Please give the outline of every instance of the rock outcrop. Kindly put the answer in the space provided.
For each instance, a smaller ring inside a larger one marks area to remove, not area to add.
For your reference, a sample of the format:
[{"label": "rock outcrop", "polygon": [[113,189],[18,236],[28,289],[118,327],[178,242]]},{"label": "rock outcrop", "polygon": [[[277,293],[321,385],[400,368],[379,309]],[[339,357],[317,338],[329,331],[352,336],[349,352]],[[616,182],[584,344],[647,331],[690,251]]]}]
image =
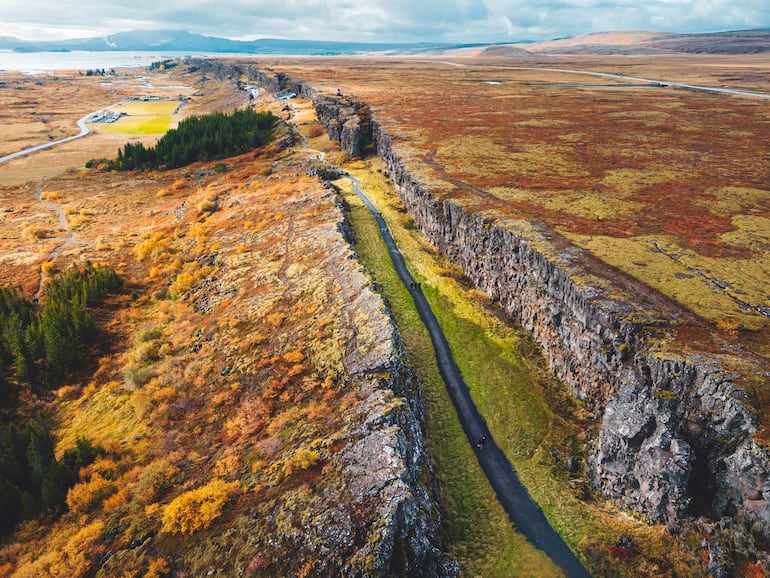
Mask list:
[{"label": "rock outcrop", "polygon": [[362,104],[340,96],[336,97],[326,96],[313,91],[311,96],[319,122],[327,131],[331,139],[340,142],[341,147],[352,156],[357,157],[361,155],[363,146],[364,136],[361,126],[361,118],[358,113],[364,108]]},{"label": "rock outcrop", "polygon": [[[344,511],[377,509],[368,519],[377,520],[365,529],[365,539],[342,571],[344,576],[408,576],[447,577],[456,575],[460,567],[442,551],[439,537],[440,523],[432,465],[423,440],[424,409],[416,375],[406,361],[406,355],[396,327],[380,296],[369,287],[361,288],[357,279],[345,279],[342,290],[345,301],[363,316],[356,341],[358,346],[349,350],[344,357],[345,372],[361,384],[360,402],[349,409],[348,423],[361,424],[347,436],[347,445],[340,453],[343,475],[339,486],[346,488],[352,502],[340,506]],[[348,242],[353,238],[344,210],[340,210],[339,231]],[[343,543],[338,546],[344,551]]]},{"label": "rock outcrop", "polygon": [[390,177],[402,201],[427,239],[452,261],[460,265],[468,277],[530,331],[542,347],[553,371],[569,386],[573,394],[589,406],[600,423],[597,436],[587,449],[588,474],[596,488],[625,507],[646,513],[653,521],[671,523],[701,513],[716,517],[730,516],[743,521],[756,536],[770,540],[770,453],[751,437],[758,429],[745,394],[715,360],[705,355],[670,360],[652,350],[644,324],[633,321],[647,313],[632,303],[613,301],[602,290],[574,282],[575,262],[588,255],[574,246],[549,257],[534,247],[545,235],[530,229],[525,235],[517,231],[517,223],[490,222],[452,201],[439,201],[416,179],[398,153],[388,132],[374,119],[365,119],[372,134],[344,135],[341,126],[349,133],[362,129],[362,106],[343,96],[322,96],[305,86],[305,92],[316,104],[320,121],[351,155],[361,154],[360,144],[370,139],[378,156],[386,162]]},{"label": "rock outcrop", "polygon": [[376,522],[367,528],[365,538],[347,565],[342,568],[342,576],[404,576],[449,577],[458,575],[459,566],[442,551],[437,533],[440,526],[440,517],[434,498],[435,488],[424,485],[434,478],[430,460],[424,445],[420,425],[423,412],[415,377],[411,369],[403,363],[404,353],[394,336],[394,350],[387,366],[380,367],[381,376],[367,376],[373,387],[364,389],[366,396],[351,411],[364,417],[362,428],[341,453],[344,479],[339,481],[348,491],[353,503],[345,506],[366,509],[377,503]]},{"label": "rock outcrop", "polygon": [[[351,391],[355,391],[358,401],[345,411],[342,419],[346,425],[338,456],[341,472],[321,502],[305,508],[302,533],[297,532],[294,524],[280,524],[278,520],[289,515],[284,505],[277,503],[270,516],[276,543],[291,545],[288,551],[298,550],[319,559],[314,571],[320,576],[369,576],[374,577],[423,576],[431,578],[454,577],[459,571],[459,565],[445,554],[440,536],[441,521],[432,466],[423,438],[424,411],[416,376],[406,361],[406,355],[395,325],[380,295],[369,286],[371,280],[355,266],[341,265],[338,272],[343,300],[347,308],[344,315],[354,327],[350,342],[345,348],[343,363]],[[356,115],[350,108],[339,114],[331,105],[324,110],[325,98],[308,87],[292,83],[284,76],[252,67],[234,67],[204,60],[190,60],[202,73],[220,78],[238,79],[244,74],[262,87],[275,92],[290,91],[310,97],[329,115],[328,126],[337,138],[360,135],[360,129],[346,128],[355,124],[344,115]],[[340,207],[336,231],[349,243],[353,237],[344,212]],[[345,263],[351,255],[348,247],[333,257]],[[345,119],[334,128],[333,115]],[[346,140],[349,146],[355,146],[354,140]]]}]

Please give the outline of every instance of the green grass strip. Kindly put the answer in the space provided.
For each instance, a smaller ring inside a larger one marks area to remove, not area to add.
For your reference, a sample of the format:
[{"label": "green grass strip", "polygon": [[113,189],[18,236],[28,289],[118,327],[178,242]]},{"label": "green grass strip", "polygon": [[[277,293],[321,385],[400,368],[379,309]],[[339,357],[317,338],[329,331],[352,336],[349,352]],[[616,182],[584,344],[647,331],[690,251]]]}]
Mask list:
[{"label": "green grass strip", "polygon": [[513,528],[480,467],[462,429],[437,368],[429,335],[421,321],[410,296],[393,267],[374,218],[353,193],[344,195],[350,206],[349,215],[356,240],[355,247],[361,259],[383,288],[409,354],[409,359],[421,379],[423,399],[426,407],[426,441],[434,461],[441,490],[444,522],[451,555],[460,562],[465,576],[503,577],[522,576],[561,576],[560,572],[547,556],[535,548]]}]

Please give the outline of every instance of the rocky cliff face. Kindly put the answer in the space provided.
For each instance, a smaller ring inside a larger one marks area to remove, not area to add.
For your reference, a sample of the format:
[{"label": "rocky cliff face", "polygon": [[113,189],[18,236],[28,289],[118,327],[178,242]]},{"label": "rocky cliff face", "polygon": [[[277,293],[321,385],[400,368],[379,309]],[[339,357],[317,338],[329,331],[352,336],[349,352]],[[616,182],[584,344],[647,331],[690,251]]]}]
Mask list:
[{"label": "rocky cliff face", "polygon": [[[364,529],[365,537],[342,571],[344,576],[425,576],[438,578],[458,575],[459,566],[442,552],[437,534],[440,524],[440,516],[433,497],[435,489],[424,484],[434,478],[429,458],[424,446],[421,432],[422,406],[413,373],[403,362],[403,352],[394,337],[394,353],[387,365],[379,368],[380,376],[368,375],[372,386],[352,411],[364,418],[361,426],[341,454],[344,476],[340,483],[347,488],[353,504],[365,510],[376,504],[375,522]],[[338,546],[344,551],[344,541]]]},{"label": "rocky cliff face", "polygon": [[360,156],[362,151],[363,135],[359,113],[362,108],[362,104],[343,97],[329,97],[313,92],[312,98],[319,121],[327,130],[330,138],[339,142],[342,148],[353,156]]},{"label": "rocky cliff face", "polygon": [[582,256],[579,248],[571,247],[551,259],[534,248],[532,230],[525,235],[517,233],[515,224],[491,223],[451,201],[438,202],[412,175],[384,129],[373,118],[368,122],[372,134],[343,137],[337,126],[346,126],[350,133],[361,129],[360,107],[345,98],[311,93],[322,123],[352,156],[360,153],[360,143],[370,137],[379,156],[386,162],[391,179],[410,214],[426,237],[450,259],[461,266],[468,277],[530,331],[543,348],[553,370],[594,412],[601,428],[588,448],[587,471],[595,486],[607,496],[649,516],[652,521],[673,523],[697,513],[738,518],[756,535],[770,540],[770,453],[751,437],[757,425],[743,393],[717,363],[703,356],[686,360],[665,359],[650,350],[644,326],[633,322],[635,306],[611,300],[601,290],[573,282],[574,261]]},{"label": "rocky cliff face", "polygon": [[439,203],[414,179],[393,148],[391,138],[372,120],[373,138],[378,154],[386,161],[392,180],[405,205],[427,238],[454,262],[458,263],[479,288],[499,302],[512,317],[523,324],[541,344],[554,372],[569,385],[574,395],[590,405],[601,424],[598,435],[588,449],[588,472],[596,486],[608,496],[648,515],[654,521],[672,522],[691,513],[691,501],[705,502],[714,516],[739,515],[761,536],[770,538],[770,456],[751,436],[757,429],[743,393],[732,384],[729,376],[707,360],[697,363],[660,358],[650,351],[643,329],[626,319],[633,318],[633,306],[608,300],[598,289],[577,285],[569,276],[579,249],[574,248],[552,261],[533,248],[531,242],[503,224],[490,223],[450,201]]},{"label": "rocky cliff face", "polygon": [[[362,382],[361,402],[352,407],[349,422],[362,424],[349,437],[349,442],[341,452],[344,477],[340,482],[358,508],[365,510],[375,505],[377,511],[370,519],[378,520],[366,528],[366,539],[341,573],[346,576],[422,576],[438,578],[456,576],[459,566],[442,552],[439,538],[440,516],[435,500],[436,490],[430,458],[424,445],[421,425],[424,420],[424,409],[420,395],[418,381],[412,369],[405,361],[406,355],[394,322],[387,312],[380,296],[368,290],[363,294],[355,287],[356,283],[345,283],[346,301],[356,301],[356,310],[370,310],[369,317],[380,320],[373,330],[373,339],[381,345],[374,348],[358,347],[349,351],[344,362],[346,372]],[[352,233],[344,211],[340,211],[340,232],[349,243],[352,239]],[[366,340],[360,335],[356,340],[362,345]],[[369,303],[361,303],[364,295]],[[351,503],[344,507],[350,511]]]}]

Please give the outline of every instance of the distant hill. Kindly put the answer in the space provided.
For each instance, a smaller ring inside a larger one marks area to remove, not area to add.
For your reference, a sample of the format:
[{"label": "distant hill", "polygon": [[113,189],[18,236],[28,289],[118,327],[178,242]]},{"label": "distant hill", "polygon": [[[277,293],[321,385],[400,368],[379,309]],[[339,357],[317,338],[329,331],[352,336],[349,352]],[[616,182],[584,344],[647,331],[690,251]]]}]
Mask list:
[{"label": "distant hill", "polygon": [[417,52],[441,50],[469,46],[465,44],[412,43],[408,44],[372,43],[291,40],[281,39],[259,39],[248,41],[233,40],[176,30],[165,30],[147,31],[136,30],[103,37],[57,41],[28,41],[7,37],[0,37],[0,50],[12,50],[22,52],[61,51],[151,51],[158,50],[206,53],[287,54],[320,55],[337,55],[388,51],[407,52]]},{"label": "distant hill", "polygon": [[750,54],[770,51],[770,29],[748,30],[693,34],[680,34],[643,31],[628,31],[604,32],[558,39],[550,41],[514,45],[533,53],[550,54],[654,54],[677,53],[730,54]]},{"label": "distant hill", "polygon": [[770,29],[749,30],[694,34],[678,34],[647,31],[621,31],[596,33],[541,42],[526,42],[487,44],[477,43],[371,43],[276,39],[234,40],[177,30],[132,31],[101,37],[55,41],[27,41],[0,35],[0,50],[11,50],[20,52],[63,51],[153,51],[162,50],[171,52],[309,55],[343,55],[369,53],[412,54],[436,54],[449,53],[479,56],[524,57],[534,54],[649,54],[682,53],[737,54],[759,53],[770,51]]}]

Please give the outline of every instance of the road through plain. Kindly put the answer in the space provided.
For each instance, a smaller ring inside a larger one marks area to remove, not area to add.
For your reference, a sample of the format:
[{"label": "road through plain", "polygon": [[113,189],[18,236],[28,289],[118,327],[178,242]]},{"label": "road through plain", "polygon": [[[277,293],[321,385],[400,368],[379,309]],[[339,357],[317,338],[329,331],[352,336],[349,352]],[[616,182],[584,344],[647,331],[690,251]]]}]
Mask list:
[{"label": "road through plain", "polygon": [[77,125],[80,130],[78,134],[59,140],[43,143],[0,157],[0,164],[32,153],[51,148],[58,145],[62,144],[84,137],[90,133],[90,129],[87,124],[87,120],[95,113],[90,113],[77,120]]}]

